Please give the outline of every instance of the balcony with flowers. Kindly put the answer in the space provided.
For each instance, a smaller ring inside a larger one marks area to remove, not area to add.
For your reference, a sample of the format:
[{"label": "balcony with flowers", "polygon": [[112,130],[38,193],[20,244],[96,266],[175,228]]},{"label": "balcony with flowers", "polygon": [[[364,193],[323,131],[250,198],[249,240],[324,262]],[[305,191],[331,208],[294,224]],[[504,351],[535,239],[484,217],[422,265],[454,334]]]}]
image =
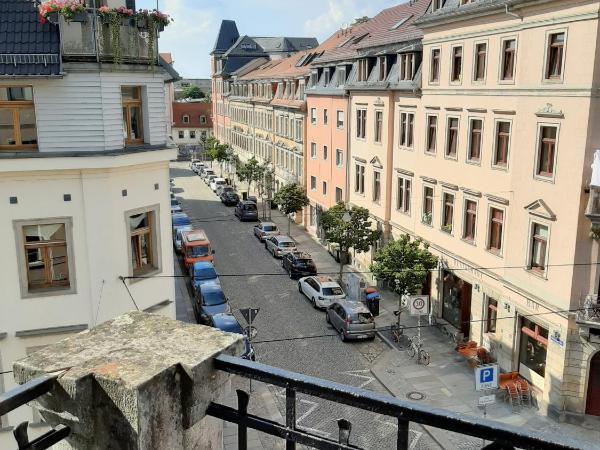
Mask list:
[{"label": "balcony with flowers", "polygon": [[40,23],[48,22],[59,27],[62,58],[64,62],[78,61],[112,63],[116,65],[127,64],[144,64],[153,65],[158,63],[158,35],[173,21],[169,16],[156,9],[152,10],[141,9],[136,11],[122,6],[115,8],[104,6],[95,9],[83,0],[46,0],[39,5],[38,10]]}]

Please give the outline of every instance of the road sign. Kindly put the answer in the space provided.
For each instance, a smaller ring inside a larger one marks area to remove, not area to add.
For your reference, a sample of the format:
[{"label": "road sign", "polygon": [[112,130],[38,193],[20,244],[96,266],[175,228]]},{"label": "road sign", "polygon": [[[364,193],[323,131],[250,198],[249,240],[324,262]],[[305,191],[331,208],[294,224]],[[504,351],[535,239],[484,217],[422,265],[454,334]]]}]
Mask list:
[{"label": "road sign", "polygon": [[429,295],[415,295],[409,297],[410,315],[425,315],[429,314]]},{"label": "road sign", "polygon": [[493,404],[496,402],[496,396],[494,395],[487,395],[483,396],[480,396],[478,401],[478,405],[481,406],[485,406]]},{"label": "road sign", "polygon": [[240,309],[240,312],[248,324],[251,325],[253,321],[254,321],[260,310],[260,308],[242,308],[244,309]]},{"label": "road sign", "polygon": [[498,373],[499,369],[497,364],[491,364],[489,365],[480,366],[475,368],[475,382],[477,391],[492,389],[496,389],[498,386]]}]

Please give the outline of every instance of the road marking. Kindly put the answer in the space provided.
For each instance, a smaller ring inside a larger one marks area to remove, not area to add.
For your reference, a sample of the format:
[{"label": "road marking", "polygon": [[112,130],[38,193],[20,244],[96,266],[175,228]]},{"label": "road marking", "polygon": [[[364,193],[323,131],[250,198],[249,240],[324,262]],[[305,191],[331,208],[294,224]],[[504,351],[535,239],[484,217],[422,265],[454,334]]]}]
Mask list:
[{"label": "road marking", "polygon": [[343,374],[352,376],[365,380],[358,386],[356,387],[360,388],[363,388],[375,380],[375,378],[370,376],[364,375],[360,375],[363,374],[370,373],[370,370],[366,369],[367,370],[357,370],[353,371],[341,372]]}]

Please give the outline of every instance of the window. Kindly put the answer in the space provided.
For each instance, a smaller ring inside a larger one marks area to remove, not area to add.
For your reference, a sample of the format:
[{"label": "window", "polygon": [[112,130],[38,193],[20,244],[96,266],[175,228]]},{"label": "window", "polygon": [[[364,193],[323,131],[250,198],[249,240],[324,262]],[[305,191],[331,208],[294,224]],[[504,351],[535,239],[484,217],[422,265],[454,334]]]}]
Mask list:
[{"label": "window", "polygon": [[462,78],[462,58],[463,50],[462,46],[452,47],[451,75],[451,81],[456,82],[460,82]]},{"label": "window", "polygon": [[448,131],[447,136],[446,155],[447,157],[456,158],[457,153],[458,139],[458,133],[459,119],[451,116],[448,120]]},{"label": "window", "polygon": [[533,223],[530,246],[531,245],[529,266],[531,270],[541,273],[545,272],[546,268],[548,233],[548,227],[538,223]]},{"label": "window", "polygon": [[187,115],[183,115],[183,123],[189,123],[189,115],[185,114]]},{"label": "window", "polygon": [[72,266],[69,253],[70,239],[68,227],[71,222],[63,221],[44,221],[35,223],[19,223],[17,227],[18,239],[22,244],[24,258],[21,260],[24,268],[22,281],[23,293],[32,294],[43,292],[71,289],[71,278]]},{"label": "window", "polygon": [[377,171],[373,171],[373,201],[377,203],[380,201],[381,197],[381,172]]},{"label": "window", "polygon": [[206,117],[202,115],[199,119],[200,119],[200,123],[203,124],[207,123],[206,122]]},{"label": "window", "polygon": [[400,71],[399,80],[412,80],[414,76],[415,64],[415,55],[412,53],[407,53],[399,55],[400,63]]},{"label": "window", "polygon": [[323,196],[326,196],[327,194],[327,182],[323,181],[325,182],[322,182],[322,190]]},{"label": "window", "polygon": [[311,123],[312,125],[316,125],[317,123],[317,113],[316,108],[311,108]]},{"label": "window", "polygon": [[443,4],[443,0],[432,0],[431,9],[432,13],[433,12],[441,8]]},{"label": "window", "polygon": [[343,154],[342,150],[338,149],[336,149],[336,166],[338,167],[342,167],[343,163]]},{"label": "window", "polygon": [[378,80],[380,81],[384,81],[387,75],[387,57],[385,56],[381,56],[378,58],[379,66],[379,73]]},{"label": "window", "polygon": [[311,176],[310,181],[310,186],[312,191],[315,191],[316,189],[316,178],[315,176]]},{"label": "window", "polygon": [[341,188],[337,187],[336,188],[335,195],[335,199],[336,203],[339,203],[343,201],[343,192]]},{"label": "window", "polygon": [[489,236],[488,249],[494,253],[500,254],[502,250],[503,227],[504,215],[504,211],[500,209],[491,207],[490,211]]},{"label": "window", "polygon": [[437,127],[437,116],[427,116],[427,121],[428,125],[427,128],[427,140],[426,151],[430,153],[436,153]]},{"label": "window", "polygon": [[396,209],[401,212],[405,214],[410,214],[411,192],[411,180],[403,177],[397,177],[397,188]]},{"label": "window", "polygon": [[494,165],[501,167],[506,167],[508,163],[508,156],[510,137],[511,126],[510,122],[504,121],[498,121],[496,125],[496,146],[494,158]]},{"label": "window", "polygon": [[196,132],[194,130],[190,130],[190,137],[191,139],[195,139],[196,137]]},{"label": "window", "polygon": [[452,233],[453,227],[454,201],[455,196],[450,193],[444,193],[443,196],[442,226],[442,231],[448,233]]},{"label": "window", "polygon": [[556,149],[557,135],[557,127],[553,126],[541,126],[539,133],[538,155],[536,167],[536,174],[541,177],[552,177],[554,174],[554,165]]},{"label": "window", "polygon": [[413,147],[414,135],[414,113],[401,113],[400,116],[400,143],[399,141],[400,146],[411,148]]},{"label": "window", "polygon": [[327,125],[328,123],[328,111],[329,110],[325,109],[323,111],[323,121],[324,125]]},{"label": "window", "polygon": [[516,51],[516,39],[508,39],[503,41],[502,46],[503,51],[502,60],[502,69],[501,80],[513,80],[514,76],[515,65]]},{"label": "window", "polygon": [[143,116],[142,111],[141,86],[122,86],[121,89],[124,127],[124,135],[125,145],[130,145],[141,144],[144,142],[143,133]]},{"label": "window", "polygon": [[0,150],[32,150],[37,149],[37,140],[36,121],[33,98],[33,89],[30,87],[2,87],[0,90]]},{"label": "window", "polygon": [[328,158],[328,148],[329,147],[325,146],[323,148],[323,160],[327,160]]},{"label": "window", "polygon": [[548,330],[523,317],[520,340],[519,359],[520,365],[519,372],[527,377],[530,381],[534,381],[532,378],[534,377],[533,373],[543,378],[545,377],[545,371],[547,354],[548,338]]},{"label": "window", "polygon": [[362,165],[356,164],[355,169],[355,192],[360,194],[364,194],[365,174],[365,167]]},{"label": "window", "polygon": [[155,228],[155,214],[153,210],[140,213],[134,214],[128,216],[130,241],[131,247],[131,264],[134,276],[138,275],[142,275],[158,268],[158,263],[155,252],[156,247]]},{"label": "window", "polygon": [[312,142],[314,143],[311,143],[311,158],[315,159],[317,155],[316,143]]},{"label": "window", "polygon": [[559,33],[554,33],[550,34],[549,39],[547,53],[547,58],[546,79],[559,79],[562,77],[564,53],[565,35],[564,31]]},{"label": "window", "polygon": [[486,333],[495,333],[496,331],[497,313],[497,309],[498,305],[497,300],[486,296],[487,300],[487,312],[486,329]]},{"label": "window", "polygon": [[440,68],[440,55],[441,49],[431,49],[431,57],[430,80],[431,83],[435,83],[439,82]]},{"label": "window", "polygon": [[382,142],[382,134],[383,116],[383,112],[381,111],[376,111],[375,114],[375,127],[374,138],[375,142],[380,143]]},{"label": "window", "polygon": [[477,202],[470,200],[466,200],[465,203],[464,226],[463,235],[463,239],[472,242],[475,240],[476,227],[477,211]]},{"label": "window", "polygon": [[427,225],[432,225],[433,211],[434,191],[433,187],[429,186],[424,186],[423,193],[423,207],[422,222]]},{"label": "window", "polygon": [[468,156],[468,162],[479,162],[481,157],[482,131],[483,124],[483,120],[479,119],[470,119],[470,136]]},{"label": "window", "polygon": [[366,137],[366,120],[367,110],[365,109],[358,109],[357,112],[357,133],[356,137],[358,138],[365,139]]},{"label": "window", "polygon": [[368,75],[368,63],[367,59],[362,59],[358,61],[358,66],[357,81],[362,82],[367,81]]},{"label": "window", "polygon": [[336,113],[336,126],[338,129],[342,129],[344,126],[344,113],[342,110],[338,110]]},{"label": "window", "polygon": [[178,134],[179,139],[184,139],[185,135],[185,132],[183,131],[179,131]]},{"label": "window", "polygon": [[475,45],[475,57],[474,80],[477,81],[484,81],[485,79],[486,66],[487,50],[487,43],[480,43]]}]

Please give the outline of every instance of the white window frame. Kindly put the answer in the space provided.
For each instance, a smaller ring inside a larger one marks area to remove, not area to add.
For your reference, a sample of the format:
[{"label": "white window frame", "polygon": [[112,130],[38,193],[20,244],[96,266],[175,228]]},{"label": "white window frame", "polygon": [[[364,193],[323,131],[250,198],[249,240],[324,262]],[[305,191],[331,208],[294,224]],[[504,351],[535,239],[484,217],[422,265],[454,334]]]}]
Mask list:
[{"label": "white window frame", "polygon": [[316,191],[316,188],[317,180],[315,176],[311,176],[310,179],[310,187],[311,191]]},{"label": "white window frame", "polygon": [[[440,230],[445,233],[452,236],[454,235],[455,225],[457,194],[456,192],[441,188],[441,198],[440,205],[441,203],[440,218]],[[453,198],[453,207],[452,222],[451,224],[452,230],[449,232],[443,230],[444,225],[445,213],[445,196],[450,194]]]},{"label": "white window frame", "polygon": [[[376,109],[374,112],[374,118],[373,127],[374,125],[373,132],[374,130],[373,137],[373,142],[376,144],[383,144],[384,124],[384,113],[383,109]],[[379,132],[379,140],[377,140],[377,133],[378,135],[377,128],[377,118],[378,114],[381,114],[381,129]]]},{"label": "white window frame", "polygon": [[[435,202],[435,186],[430,183],[423,183],[422,187],[421,204],[421,221],[420,219],[421,224],[429,227],[433,227],[434,222]],[[425,203],[426,196],[425,191],[426,187],[432,189],[432,204],[431,219],[430,223],[424,222],[425,212]]]},{"label": "white window frame", "polygon": [[[400,110],[399,113],[399,119],[400,119],[398,124],[399,128],[399,137],[398,146],[403,149],[412,150],[414,149],[415,139],[415,130],[416,126],[415,119],[415,112],[405,111]],[[402,143],[403,136],[407,142],[409,140],[405,138],[408,136],[409,122],[412,115],[412,121],[413,123],[411,141],[412,139],[412,145],[407,145]],[[404,128],[402,124],[402,117],[404,114],[406,117],[406,127]]]},{"label": "white window frame", "polygon": [[[378,205],[382,203],[381,202],[383,197],[383,185],[382,170],[380,169],[373,169],[372,195],[371,198],[372,198],[372,202]],[[379,197],[376,201],[375,196],[375,187],[376,177],[375,173],[379,175]]]},{"label": "white window frame", "polygon": [[[546,30],[545,39],[545,50],[543,70],[542,77],[542,82],[550,84],[559,84],[564,83],[564,77],[566,66],[567,43],[568,37],[568,28],[560,28],[558,29]],[[550,40],[551,35],[564,33],[563,56],[561,70],[561,77],[556,79],[548,78],[547,77],[548,60],[549,56]]]},{"label": "white window frame", "polygon": [[[493,203],[488,204],[488,215],[487,219],[486,240],[486,251],[491,254],[497,257],[502,258],[504,253],[505,247],[505,240],[507,217],[507,209],[505,206]],[[500,239],[501,239],[501,248],[499,252],[497,252],[491,249],[491,235],[492,213],[492,209],[499,210],[503,212],[503,216],[502,231]]]},{"label": "white window frame", "polygon": [[343,151],[340,149],[336,149],[336,167],[340,168],[343,167],[343,162],[344,158],[343,155]]},{"label": "white window frame", "polygon": [[[560,122],[538,122],[537,125],[536,137],[535,146],[536,144],[533,172],[533,176],[535,180],[551,183],[554,183],[556,178],[558,158],[558,154],[560,138]],[[554,168],[552,176],[550,177],[543,176],[538,174],[538,167],[541,145],[541,131],[542,127],[552,127],[556,128],[556,139],[554,155],[553,168]],[[511,136],[512,138],[512,131]]]},{"label": "white window frame", "polygon": [[316,144],[315,142],[311,142],[310,147],[310,155],[311,159],[316,159],[317,157],[317,153]]},{"label": "white window frame", "polygon": [[[498,65],[498,83],[505,85],[512,85],[516,84],[517,72],[518,52],[519,44],[517,35],[509,35],[507,36],[503,36],[500,40],[500,45],[499,49],[500,51]],[[513,71],[513,75],[512,79],[503,80],[504,58],[504,43],[509,40],[515,40],[514,62]]]},{"label": "white window frame", "polygon": [[345,122],[344,111],[342,110],[337,110],[336,113],[336,128],[341,130],[342,129],[344,128],[344,120]]},{"label": "white window frame", "polygon": [[[428,84],[434,86],[439,85],[441,80],[442,66],[442,50],[440,46],[435,46],[430,48],[429,57],[429,67],[428,80]],[[438,77],[437,81],[432,80],[433,71],[432,70],[433,66],[432,61],[433,63],[433,54],[435,50],[439,50],[439,58],[438,65],[439,63],[438,72]]]},{"label": "white window frame", "polygon": [[[473,50],[472,79],[472,83],[478,85],[482,85],[486,84],[487,79],[487,75],[489,64],[489,58],[490,54],[489,52],[490,48],[488,40],[480,40],[473,42]],[[486,49],[486,54],[484,72],[483,80],[476,80],[477,72],[477,68],[476,64],[477,58],[477,46],[485,43]]]},{"label": "white window frame", "polygon": [[[528,239],[526,258],[525,270],[530,274],[542,279],[548,280],[549,255],[551,236],[551,225],[549,221],[537,217],[535,218],[530,218],[529,222],[527,239]],[[536,224],[547,227],[548,233],[546,242],[545,263],[545,268],[544,272],[533,270],[532,265],[532,246],[534,226]]]},{"label": "white window frame", "polygon": [[316,126],[317,124],[317,109],[315,108],[311,108],[311,118],[310,116],[311,121],[311,125]]},{"label": "white window frame", "polygon": [[[481,166],[481,162],[483,158],[484,143],[485,121],[485,116],[468,116],[467,145],[465,156],[465,163],[477,166]],[[475,120],[480,120],[482,123],[481,132],[481,136],[480,151],[479,160],[471,160],[470,155],[472,135],[471,131],[472,129],[472,122]]]},{"label": "white window frame", "polygon": [[[133,264],[131,260],[132,251],[130,235],[130,224],[129,220],[130,216],[144,213],[153,212],[152,235],[152,254],[154,269],[144,273],[144,277],[160,274],[162,271],[162,254],[160,212],[160,204],[157,204],[130,210],[124,212],[125,232],[125,236],[127,243],[127,252],[129,276],[133,276]],[[145,280],[142,278],[138,279],[131,279],[130,284]]]},{"label": "white window frame", "polygon": [[[480,221],[479,199],[475,197],[469,195],[465,195],[462,202],[461,214],[462,214],[461,220],[462,224],[460,237],[461,241],[462,241],[470,245],[476,246],[478,235],[478,228]],[[474,235],[472,240],[470,240],[465,237],[466,228],[467,220],[466,222],[467,206],[467,201],[476,203],[476,215],[475,220]]]},{"label": "white window frame", "polygon": [[[492,153],[490,162],[492,170],[498,170],[508,172],[510,167],[510,163],[511,151],[513,135],[513,120],[506,118],[495,118],[494,121],[493,138]],[[499,122],[508,122],[510,125],[510,133],[507,152],[507,159],[506,166],[498,165],[495,163],[496,157],[498,139],[497,138],[498,132]]]},{"label": "white window frame", "polygon": [[[465,54],[465,47],[463,43],[456,43],[451,45],[450,52],[450,58],[451,58],[449,66],[449,84],[454,86],[461,85],[464,79]],[[460,79],[458,80],[453,80],[454,56],[454,48],[462,48],[461,64]]]},{"label": "white window frame", "polygon": [[[444,146],[443,150],[445,159],[450,160],[457,161],[459,157],[460,144],[460,140],[461,124],[460,116],[456,115],[446,115],[446,120]],[[454,156],[448,154],[449,137],[450,129],[450,119],[456,119],[458,122],[457,136],[456,151]]]},{"label": "white window frame", "polygon": [[[411,203],[413,192],[413,178],[401,175],[396,175],[396,187],[395,198],[396,196],[395,210],[402,214],[410,217],[412,208],[411,207]],[[401,182],[402,186],[402,193],[403,197],[402,202],[404,207],[401,209],[398,208],[398,187]],[[409,181],[411,186],[410,190],[411,194],[408,202],[406,196],[406,185]],[[408,208],[405,207],[408,206]]]}]

